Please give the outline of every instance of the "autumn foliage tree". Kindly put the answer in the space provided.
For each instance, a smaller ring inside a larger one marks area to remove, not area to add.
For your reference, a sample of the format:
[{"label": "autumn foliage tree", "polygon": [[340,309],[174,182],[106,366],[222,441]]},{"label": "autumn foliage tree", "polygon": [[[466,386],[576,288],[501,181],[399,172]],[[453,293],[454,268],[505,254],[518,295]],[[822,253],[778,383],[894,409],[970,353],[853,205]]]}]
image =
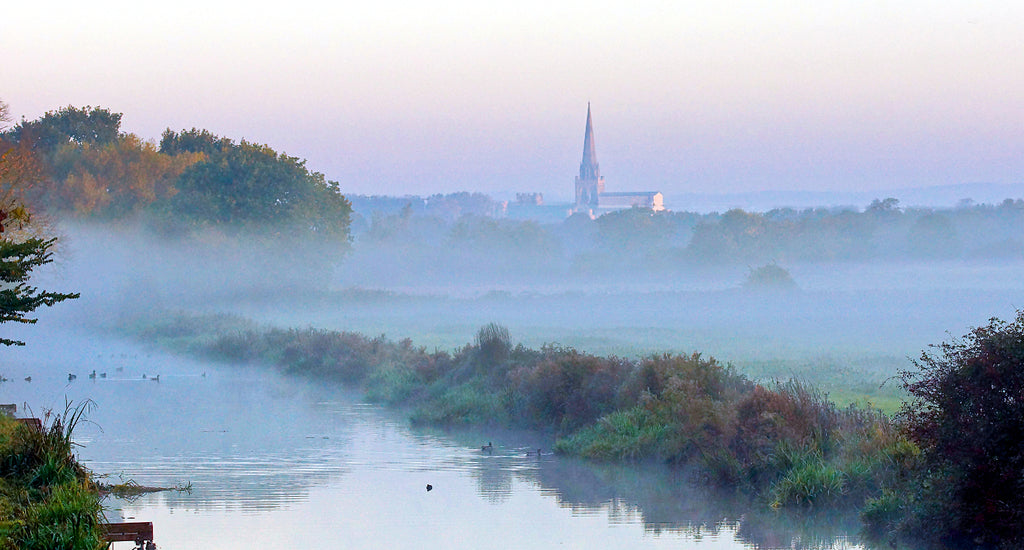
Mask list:
[{"label": "autumn foliage tree", "polygon": [[138,211],[158,201],[169,199],[178,191],[174,184],[187,167],[203,159],[204,155],[195,153],[172,156],[160,154],[154,144],[146,142],[132,134],[126,134],[111,142],[100,145],[89,143],[79,145],[67,144],[54,153],[53,166],[55,174],[55,200],[79,214],[92,214],[107,218],[119,218]]},{"label": "autumn foliage tree", "polygon": [[185,168],[203,158],[203,154],[161,155],[154,144],[120,131],[121,114],[97,107],[78,108],[69,106],[46,114],[37,120],[23,121],[4,134],[5,139],[13,145],[15,151],[31,153],[36,162],[37,180],[30,192],[32,200],[51,212],[111,219],[121,218],[138,212],[157,201],[170,198],[176,192],[174,184]]},{"label": "autumn foliage tree", "polygon": [[[24,203],[24,194],[42,173],[39,164],[32,150],[0,139],[0,324],[8,322],[33,323],[37,321],[29,315],[40,307],[47,306],[78,297],[77,293],[63,293],[41,290],[28,283],[33,270],[52,261],[52,251],[57,239],[37,236],[31,226],[32,218]],[[0,102],[0,131],[4,130],[9,117],[6,103]],[[0,345],[25,345],[22,341],[0,337]]]}]

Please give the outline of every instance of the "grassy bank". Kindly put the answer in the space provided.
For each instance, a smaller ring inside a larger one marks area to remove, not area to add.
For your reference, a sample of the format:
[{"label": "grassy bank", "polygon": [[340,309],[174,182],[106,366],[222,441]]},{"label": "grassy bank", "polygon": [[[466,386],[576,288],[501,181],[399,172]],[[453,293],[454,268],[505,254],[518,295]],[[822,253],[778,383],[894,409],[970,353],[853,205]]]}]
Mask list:
[{"label": "grassy bank", "polygon": [[68,407],[64,412],[47,419],[42,431],[0,413],[0,550],[94,550],[107,547],[99,527],[102,517],[99,490],[83,466],[76,461],[72,453],[72,433],[84,411],[83,407]]},{"label": "grassy bank", "polygon": [[473,342],[453,351],[429,351],[408,341],[325,330],[267,328],[230,316],[178,316],[141,329],[145,338],[223,361],[272,365],[284,373],[357,387],[374,401],[409,408],[414,422],[437,424],[489,424],[545,430],[557,436],[557,452],[605,461],[658,461],[690,468],[703,480],[753,493],[772,507],[805,507],[842,504],[858,506],[881,495],[918,451],[901,434],[889,417],[874,408],[854,405],[840,408],[819,391],[798,382],[757,384],[727,365],[701,355],[661,355],[635,359],[596,356],[565,347],[547,346],[535,349],[512,345],[506,328],[493,324],[482,327]]}]

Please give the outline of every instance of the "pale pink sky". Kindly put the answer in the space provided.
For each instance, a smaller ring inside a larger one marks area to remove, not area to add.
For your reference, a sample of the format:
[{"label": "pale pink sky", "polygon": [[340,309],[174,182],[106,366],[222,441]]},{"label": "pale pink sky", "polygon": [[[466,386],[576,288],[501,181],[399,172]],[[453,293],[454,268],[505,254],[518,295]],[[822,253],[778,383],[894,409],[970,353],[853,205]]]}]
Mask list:
[{"label": "pale pink sky", "polygon": [[0,24],[0,95],[17,117],[33,118],[63,105],[98,105],[124,113],[124,129],[155,140],[163,129],[205,128],[222,135],[262,142],[301,158],[352,193],[421,194],[459,190],[540,191],[553,198],[568,197],[580,159],[587,101],[593,104],[598,158],[610,190],[656,189],[671,193],[764,190],[863,190],[973,182],[1024,183],[1024,4],[1006,1],[578,2],[340,2],[296,2],[164,2],[157,8],[141,2],[20,2],[4,9]]}]

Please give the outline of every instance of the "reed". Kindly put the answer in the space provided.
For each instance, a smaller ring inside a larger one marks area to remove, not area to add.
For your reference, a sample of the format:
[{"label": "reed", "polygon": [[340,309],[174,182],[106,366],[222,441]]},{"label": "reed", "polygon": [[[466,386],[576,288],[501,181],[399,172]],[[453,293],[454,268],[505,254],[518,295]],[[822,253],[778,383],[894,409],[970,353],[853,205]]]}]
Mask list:
[{"label": "reed", "polygon": [[107,546],[98,527],[103,518],[99,491],[85,468],[72,455],[74,431],[92,405],[91,400],[77,405],[67,402],[62,413],[46,413],[43,430],[32,428],[4,415],[0,415],[0,470],[3,479],[0,485],[0,550],[33,550],[40,549],[96,550]]}]

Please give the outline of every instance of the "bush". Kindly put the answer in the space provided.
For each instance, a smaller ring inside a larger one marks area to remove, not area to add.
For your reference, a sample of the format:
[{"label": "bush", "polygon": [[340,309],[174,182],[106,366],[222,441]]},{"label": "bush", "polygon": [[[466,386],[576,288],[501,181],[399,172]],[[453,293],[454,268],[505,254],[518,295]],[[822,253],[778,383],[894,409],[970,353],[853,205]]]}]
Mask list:
[{"label": "bush", "polygon": [[987,326],[975,328],[962,339],[940,344],[934,354],[926,352],[914,363],[915,369],[900,373],[903,385],[912,398],[900,411],[910,437],[921,449],[922,468],[912,487],[917,489],[911,524],[931,526],[925,536],[936,546],[999,548],[1024,546],[1024,409],[1024,313],[1022,309],[1011,324],[993,318]]},{"label": "bush", "polygon": [[425,406],[420,407],[413,413],[411,420],[415,423],[443,424],[450,425],[462,424],[469,425],[477,425],[495,423],[502,423],[506,421],[502,404],[503,396],[483,389],[463,385],[446,391],[436,400]]},{"label": "bush", "polygon": [[781,507],[835,504],[841,495],[846,503],[863,502],[906,479],[908,468],[915,463],[917,447],[903,438],[889,418],[875,410],[853,407],[839,409],[822,393],[797,381],[757,385],[728,365],[700,355],[657,355],[637,360],[597,356],[549,344],[537,350],[511,345],[507,329],[495,323],[480,328],[473,343],[451,353],[414,347],[410,339],[397,342],[347,333],[310,329],[229,330],[197,342],[212,356],[272,364],[286,373],[361,387],[368,398],[408,408],[415,422],[443,424],[487,424],[539,428],[557,436],[555,451],[601,460],[620,461],[656,460],[692,468],[688,471],[719,486],[742,487]]},{"label": "bush", "polygon": [[507,328],[501,325],[495,323],[491,323],[480,328],[476,336],[476,344],[478,348],[480,362],[486,365],[492,365],[497,364],[507,359],[512,348],[510,334]]},{"label": "bush", "polygon": [[779,290],[792,289],[796,288],[796,284],[789,272],[785,269],[773,263],[756,268],[750,270],[743,285],[745,289],[754,290]]},{"label": "bush", "polygon": [[771,488],[772,508],[789,505],[808,506],[837,499],[842,496],[845,491],[845,474],[831,465],[819,461],[805,464],[790,471]]}]

